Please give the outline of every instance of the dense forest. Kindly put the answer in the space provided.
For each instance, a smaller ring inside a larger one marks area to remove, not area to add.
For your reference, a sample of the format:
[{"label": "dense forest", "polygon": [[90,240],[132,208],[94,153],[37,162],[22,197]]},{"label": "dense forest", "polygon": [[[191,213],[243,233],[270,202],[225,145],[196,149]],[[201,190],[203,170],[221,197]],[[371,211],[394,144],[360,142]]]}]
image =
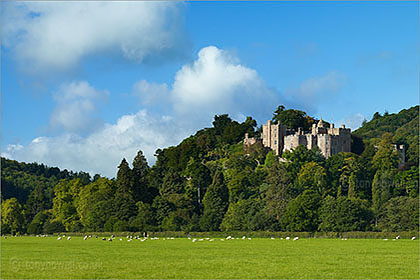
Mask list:
[{"label": "dense forest", "polygon": [[[2,158],[1,195],[1,233],[26,233],[33,234],[72,231],[120,232],[125,231],[302,231],[310,232],[383,231],[419,231],[419,105],[397,114],[375,113],[371,121],[364,121],[361,127],[352,134],[352,153],[340,153],[325,159],[318,149],[307,150],[303,145],[284,153],[281,159],[258,142],[244,150],[243,141],[245,133],[258,137],[262,130],[250,116],[242,123],[234,121],[227,115],[215,115],[213,127],[203,129],[182,141],[179,145],[156,151],[157,160],[154,166],[149,166],[141,150],[130,165],[124,158],[118,167],[117,178],[111,179],[83,172],[75,173],[34,163],[28,164]],[[281,122],[291,129],[299,127],[307,128],[317,121],[304,112],[279,106],[273,115],[273,122]],[[406,152],[404,163],[394,145],[404,145]]]}]

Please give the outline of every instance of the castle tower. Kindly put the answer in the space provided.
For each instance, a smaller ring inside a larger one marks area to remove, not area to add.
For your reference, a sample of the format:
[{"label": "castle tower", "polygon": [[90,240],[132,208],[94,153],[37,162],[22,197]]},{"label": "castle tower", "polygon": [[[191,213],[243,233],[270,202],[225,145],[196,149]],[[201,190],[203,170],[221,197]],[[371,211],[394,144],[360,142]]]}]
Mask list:
[{"label": "castle tower", "polygon": [[277,124],[272,124],[270,119],[269,121],[268,119],[267,124],[263,125],[263,145],[266,147],[270,147],[275,153],[277,155],[281,154],[281,153],[283,149],[283,140],[286,133],[286,129],[281,123]]}]

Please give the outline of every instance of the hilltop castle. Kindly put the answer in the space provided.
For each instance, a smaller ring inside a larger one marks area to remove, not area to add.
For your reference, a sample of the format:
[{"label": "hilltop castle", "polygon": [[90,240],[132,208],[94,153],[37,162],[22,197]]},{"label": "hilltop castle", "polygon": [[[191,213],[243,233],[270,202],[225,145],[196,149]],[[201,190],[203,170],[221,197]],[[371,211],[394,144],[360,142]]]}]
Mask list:
[{"label": "hilltop castle", "polygon": [[270,120],[267,121],[267,124],[263,125],[262,139],[249,138],[247,133],[245,136],[244,143],[244,148],[259,141],[266,147],[272,148],[276,155],[281,155],[283,151],[295,149],[298,145],[303,145],[310,149],[316,146],[320,149],[321,153],[327,158],[340,152],[351,152],[351,130],[343,125],[339,128],[335,128],[333,123],[327,127],[326,126],[322,119],[317,124],[313,124],[311,132],[304,132],[300,127],[297,131],[287,130],[285,126],[280,123],[278,124],[272,124]]}]

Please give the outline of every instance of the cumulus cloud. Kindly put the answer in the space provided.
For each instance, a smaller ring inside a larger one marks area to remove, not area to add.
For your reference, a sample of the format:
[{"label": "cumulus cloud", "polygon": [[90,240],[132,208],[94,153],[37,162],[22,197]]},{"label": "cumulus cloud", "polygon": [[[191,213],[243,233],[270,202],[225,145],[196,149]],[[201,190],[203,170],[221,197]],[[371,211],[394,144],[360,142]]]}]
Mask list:
[{"label": "cumulus cloud", "polygon": [[[36,161],[77,171],[81,170],[113,177],[116,173],[116,168],[123,157],[131,161],[139,149],[144,152],[150,164],[154,163],[154,153],[156,149],[178,144],[183,139],[201,128],[210,126],[215,114],[228,113],[233,118],[241,122],[246,116],[253,116],[260,124],[271,117],[274,109],[280,104],[288,105],[288,101],[277,91],[268,87],[257,71],[242,64],[239,59],[228,52],[211,45],[200,50],[195,61],[182,67],[175,75],[173,85],[157,84],[149,81],[141,80],[133,85],[133,92],[139,99],[144,109],[135,114],[121,116],[116,123],[103,125],[95,131],[85,135],[80,133],[84,128],[83,119],[88,119],[94,111],[95,102],[107,96],[107,92],[95,89],[86,82],[75,82],[63,85],[57,92],[54,97],[58,105],[51,117],[51,122],[64,128],[67,132],[55,137],[38,137],[27,145],[8,145],[2,155],[18,160],[31,162]],[[329,74],[324,77],[309,80],[303,83],[298,92],[316,95],[325,89],[333,91],[339,90],[340,86],[336,81],[338,74]],[[67,108],[65,104],[77,104]],[[82,116],[79,120],[75,114]],[[72,120],[69,116],[76,116]]]},{"label": "cumulus cloud", "polygon": [[[27,145],[9,145],[2,154],[8,157],[28,162],[36,161],[73,170],[84,170],[93,173],[99,173],[111,177],[115,176],[116,167],[124,156],[130,161],[141,148],[150,163],[154,163],[154,153],[156,149],[178,144],[181,140],[206,126],[210,126],[215,114],[228,113],[235,119],[240,121],[248,115],[261,116],[261,120],[268,118],[279,100],[278,92],[268,88],[255,70],[240,64],[239,60],[225,51],[211,46],[202,49],[195,61],[181,68],[175,75],[174,83],[170,86],[141,80],[133,85],[133,92],[139,99],[144,109],[133,115],[124,115],[114,124],[104,124],[93,132],[88,121],[94,115],[96,103],[107,96],[108,92],[95,89],[85,81],[62,85],[54,95],[57,106],[51,116],[51,124],[62,128],[66,132],[54,137],[38,137]],[[162,106],[166,109],[156,111],[157,106]],[[85,136],[82,131],[90,131]],[[151,108],[155,113],[149,113]]]},{"label": "cumulus cloud", "polygon": [[271,112],[280,100],[280,94],[276,91],[267,87],[265,83],[255,70],[240,64],[239,59],[228,52],[213,46],[208,46],[199,51],[197,59],[190,64],[184,65],[175,75],[174,82],[170,88],[165,84],[154,84],[142,80],[135,85],[135,92],[141,99],[143,103],[157,104],[166,101],[170,103],[173,113],[181,119],[193,119],[196,124],[210,123],[215,114],[228,113],[236,119],[240,119],[247,115],[252,115],[258,119],[268,117],[263,112]]},{"label": "cumulus cloud", "polygon": [[151,116],[146,110],[142,110],[135,114],[122,116],[115,124],[106,124],[104,128],[85,137],[74,134],[66,133],[56,137],[41,137],[35,138],[32,142],[25,146],[19,145],[8,145],[2,155],[11,158],[22,161],[32,162],[34,161],[41,162],[50,166],[57,166],[77,171],[81,170],[89,172],[92,174],[99,173],[113,178],[116,174],[117,167],[124,156],[130,162],[141,148],[150,162],[157,147],[165,147],[176,144],[188,133],[183,128],[175,125],[173,119],[169,117],[157,117]]},{"label": "cumulus cloud", "polygon": [[186,48],[186,39],[180,10],[182,3],[156,2],[94,2],[90,1],[78,2],[14,2],[2,4],[2,45],[6,48],[12,49],[24,68],[35,73],[41,70],[63,70],[73,67],[85,56],[102,52],[112,52],[116,49],[125,58],[139,62],[161,55],[165,57],[183,55]]},{"label": "cumulus cloud", "polygon": [[102,125],[102,121],[97,114],[96,105],[108,97],[109,93],[108,91],[97,90],[91,86],[85,81],[80,81],[61,85],[57,91],[53,94],[53,98],[56,102],[56,106],[50,117],[50,128],[63,130],[69,132],[83,134],[96,129]]}]

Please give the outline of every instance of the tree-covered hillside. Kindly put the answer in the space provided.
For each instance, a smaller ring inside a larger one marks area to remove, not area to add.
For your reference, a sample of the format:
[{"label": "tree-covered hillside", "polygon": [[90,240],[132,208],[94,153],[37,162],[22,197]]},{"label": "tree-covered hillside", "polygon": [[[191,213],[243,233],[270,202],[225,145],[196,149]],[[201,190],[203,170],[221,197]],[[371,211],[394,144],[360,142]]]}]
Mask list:
[{"label": "tree-covered hillside", "polygon": [[370,122],[365,121],[361,127],[353,132],[353,134],[362,138],[365,143],[378,143],[383,136],[386,133],[392,136],[392,142],[396,144],[404,144],[406,149],[407,161],[418,165],[419,153],[419,105],[410,108],[401,110],[399,113],[391,114],[386,113],[382,116],[377,111]]},{"label": "tree-covered hillside", "polygon": [[[97,175],[92,180],[87,173],[73,173],[37,164],[28,164],[2,159],[2,233],[28,232],[32,234],[45,232],[76,231],[230,231],[236,230],[247,231],[267,230],[276,231],[391,231],[418,230],[419,206],[418,132],[418,110],[418,106],[389,116],[376,116],[356,131],[353,146],[357,147],[357,153],[340,153],[325,159],[318,149],[307,150],[303,145],[284,153],[281,160],[271,151],[258,142],[244,150],[243,139],[245,133],[258,136],[257,122],[250,117],[241,123],[234,121],[227,115],[216,115],[212,127],[200,130],[177,145],[156,151],[157,160],[154,166],[149,167],[141,149],[131,164],[124,159],[120,162],[116,179],[103,178]],[[287,122],[290,129],[305,123],[309,127],[315,120],[302,111],[292,110],[279,106],[272,119]],[[407,144],[407,163],[402,165],[393,144]]]},{"label": "tree-covered hillside", "polygon": [[[362,137],[366,140],[374,138],[380,138],[384,132],[395,134],[397,130],[405,126],[410,126],[413,130],[409,132],[409,135],[418,135],[419,133],[418,119],[419,115],[419,105],[410,108],[401,110],[399,113],[391,114],[386,112],[383,116],[378,112],[374,113],[372,120],[368,122],[364,122],[361,127],[352,133],[356,135]],[[417,125],[413,125],[412,121],[415,121],[417,118]]]}]

